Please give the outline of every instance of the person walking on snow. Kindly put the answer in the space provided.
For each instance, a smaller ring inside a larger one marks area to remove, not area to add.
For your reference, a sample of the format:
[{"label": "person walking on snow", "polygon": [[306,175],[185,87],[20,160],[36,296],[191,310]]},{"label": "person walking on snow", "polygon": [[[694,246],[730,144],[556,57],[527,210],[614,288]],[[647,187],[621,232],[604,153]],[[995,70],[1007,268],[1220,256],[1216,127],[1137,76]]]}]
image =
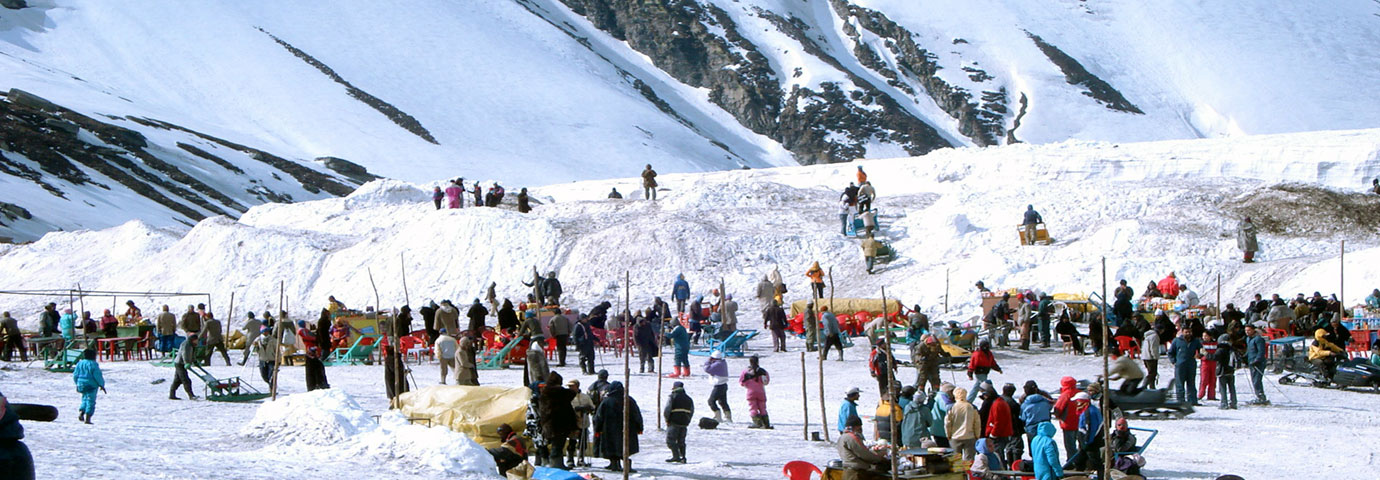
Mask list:
[{"label": "person walking on snow", "polygon": [[772,333],[774,352],[786,352],[786,337],[785,332],[788,322],[786,314],[782,307],[773,300],[763,311],[764,328],[769,329]]},{"label": "person walking on snow", "polygon": [[597,408],[592,423],[598,452],[611,463],[606,468],[612,471],[622,471],[623,449],[623,437],[625,429],[628,433],[628,453],[631,455],[639,453],[639,444],[638,439],[643,430],[643,417],[634,397],[628,396],[629,423],[624,424],[624,385],[616,380],[607,386],[604,397]]},{"label": "person walking on snow", "polygon": [[754,424],[748,428],[757,428],[772,429],[766,406],[766,399],[765,386],[771,381],[767,371],[759,366],[759,357],[754,355],[749,358],[749,365],[740,376],[740,385],[746,389],[746,398],[750,408],[750,414]]},{"label": "person walking on snow", "polygon": [[82,394],[82,397],[78,420],[83,421],[87,424],[92,424],[91,419],[95,409],[97,389],[106,393],[105,384],[100,367],[96,361],[96,350],[88,348],[82,352],[83,358],[75,366],[73,370],[73,378],[78,392]]},{"label": "person walking on snow", "polygon": [[805,274],[811,281],[811,286],[814,290],[815,298],[824,298],[824,273],[818,261],[814,261]]},{"label": "person walking on snow", "polygon": [[155,326],[158,337],[158,351],[166,353],[173,351],[177,327],[177,317],[169,311],[169,305],[163,305],[162,310],[157,316],[155,320]]},{"label": "person walking on snow", "polygon": [[991,350],[990,340],[984,339],[980,341],[978,350],[971,355],[967,367],[967,375],[970,380],[974,380],[973,390],[968,394],[967,401],[971,403],[976,396],[979,388],[983,382],[987,381],[990,371],[994,370],[999,373],[1003,373],[1002,369],[997,363]]},{"label": "person walking on snow", "polygon": [[245,332],[245,347],[242,355],[242,359],[239,365],[243,366],[247,361],[252,349],[251,347],[260,335],[263,324],[259,319],[257,319],[254,312],[249,311],[245,324],[240,330]]},{"label": "person walking on snow", "polygon": [[841,235],[845,236],[849,236],[849,230],[852,229],[851,220],[853,214],[854,208],[850,202],[849,198],[845,197],[840,197],[839,204],[839,216],[841,224]]},{"label": "person walking on snow", "polygon": [[821,314],[822,333],[825,337],[823,344],[820,348],[820,358],[827,360],[828,354],[828,350],[831,346],[836,348],[838,352],[838,361],[843,361],[843,347],[841,339],[841,328],[837,317],[830,310],[828,305],[820,306]]},{"label": "person walking on snow", "polygon": [[676,303],[677,313],[685,313],[686,302],[689,300],[691,291],[688,283],[685,279],[684,274],[678,274],[676,279],[673,284],[673,291],[671,296]]},{"label": "person walking on snow", "polygon": [[980,416],[976,407],[966,399],[968,392],[961,388],[954,388],[954,394],[955,402],[944,418],[944,428],[950,444],[956,453],[961,455],[962,459],[971,462],[974,457],[976,440],[982,436],[982,425]]},{"label": "person walking on snow", "polygon": [[1080,412],[1074,402],[1074,397],[1082,392],[1077,388],[1076,379],[1069,376],[1061,377],[1059,397],[1053,405],[1053,412],[1058,418],[1063,435],[1064,450],[1069,460],[1076,452],[1078,424]]},{"label": "person walking on snow", "polygon": [[1237,225],[1237,243],[1238,249],[1243,251],[1244,257],[1243,263],[1255,263],[1254,259],[1255,253],[1259,250],[1257,238],[1257,228],[1248,215]]},{"label": "person walking on snow", "polygon": [[206,365],[210,367],[210,361],[216,351],[219,350],[228,367],[231,364],[225,344],[221,322],[208,312],[200,335],[202,340],[206,346],[205,361]]},{"label": "person walking on snow", "polygon": [[714,421],[732,423],[731,410],[727,401],[727,392],[729,376],[727,363],[724,359],[722,351],[714,350],[703,365],[704,372],[713,378],[714,382],[709,398],[709,405],[714,414]]},{"label": "person walking on snow", "polygon": [[[673,358],[673,373],[668,377],[673,378],[690,377],[689,353],[690,339],[690,334],[680,322],[673,321],[673,327],[670,332],[666,336],[672,343],[674,351]],[[725,377],[727,372],[725,369]]]},{"label": "person walking on snow", "polygon": [[1162,344],[1159,338],[1159,334],[1155,328],[1147,328],[1143,335],[1141,354],[1140,355],[1145,367],[1146,375],[1144,381],[1144,388],[1153,389],[1157,387],[1158,370],[1159,350]]},{"label": "person walking on snow", "polygon": [[673,384],[669,398],[663,414],[667,424],[666,439],[667,446],[671,453],[671,458],[667,459],[666,463],[687,463],[686,454],[686,437],[688,429],[694,414],[694,402],[686,393],[682,382],[678,381]]},{"label": "person walking on snow", "polygon": [[458,377],[458,370],[456,362],[456,356],[458,349],[458,342],[448,331],[441,331],[439,336],[433,346],[437,356],[440,366],[440,384],[446,385],[449,371],[455,371]]},{"label": "person walking on snow", "polygon": [[1034,210],[1033,205],[1028,205],[1023,217],[1023,231],[1027,245],[1032,245],[1036,242],[1037,225],[1044,222],[1040,214]]},{"label": "person walking on snow", "polygon": [[186,367],[188,365],[196,362],[195,353],[196,337],[190,337],[181,344],[174,359],[175,375],[169,391],[169,399],[174,400],[181,400],[176,396],[176,392],[179,386],[183,387],[185,392],[189,399],[198,399],[192,392],[192,385]]},{"label": "person walking on snow", "polygon": [[647,164],[641,175],[643,180],[644,194],[644,198],[652,200],[656,200],[656,193],[658,185],[656,179],[657,173],[653,170],[651,165]]},{"label": "person walking on snow", "polygon": [[1268,344],[1254,325],[1247,324],[1245,328],[1247,339],[1246,364],[1249,368],[1252,387],[1255,398],[1250,404],[1254,405],[1269,405],[1264,391],[1263,378],[1268,356]]},{"label": "person walking on snow", "polygon": [[1174,389],[1180,403],[1198,405],[1195,389],[1195,371],[1197,359],[1201,357],[1202,346],[1200,341],[1192,336],[1192,329],[1183,327],[1171,345],[1168,355],[1175,368]]},{"label": "person walking on snow", "polygon": [[876,240],[871,232],[868,232],[866,237],[861,243],[861,247],[864,256],[866,267],[866,273],[870,275],[874,273],[873,271],[878,252],[882,245],[880,241]]}]

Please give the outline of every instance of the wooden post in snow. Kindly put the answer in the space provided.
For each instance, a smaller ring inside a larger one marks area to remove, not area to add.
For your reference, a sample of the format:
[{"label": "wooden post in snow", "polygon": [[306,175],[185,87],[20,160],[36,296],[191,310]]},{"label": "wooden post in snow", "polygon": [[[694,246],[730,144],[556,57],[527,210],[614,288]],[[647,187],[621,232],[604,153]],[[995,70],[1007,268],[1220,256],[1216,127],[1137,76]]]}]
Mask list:
[{"label": "wooden post in snow", "polygon": [[284,282],[280,280],[280,301],[279,318],[272,333],[274,336],[273,342],[276,346],[275,351],[275,360],[270,388],[272,399],[276,400],[278,388],[279,371],[283,360],[281,343],[282,339],[281,331],[282,333],[283,324],[287,322],[284,300]]},{"label": "wooden post in snow", "polygon": [[[630,389],[630,362],[631,350],[628,346],[630,341],[629,333],[632,329],[627,324],[631,322],[630,303],[630,274],[625,270],[625,306],[624,311],[627,315],[624,327],[624,354],[625,363],[623,396],[622,429],[622,455],[623,459],[622,478],[628,480],[631,468],[630,449],[630,409],[629,393]],[[658,417],[661,412],[657,412]]]},{"label": "wooden post in snow", "polygon": [[882,306],[882,317],[885,327],[882,333],[884,341],[883,347],[887,365],[886,377],[888,385],[882,394],[889,404],[888,413],[890,432],[890,454],[891,480],[897,480],[899,467],[898,462],[898,439],[899,433],[895,413],[898,408],[897,404],[898,400],[893,387],[895,380],[895,370],[894,357],[891,352],[890,325],[886,318],[887,314],[887,301],[884,286],[881,290]]},{"label": "wooden post in snow", "polygon": [[800,357],[802,384],[801,386],[802,392],[802,406],[803,430],[802,428],[803,439],[809,441],[809,420],[808,405],[807,378],[805,356],[805,352],[801,351]]},{"label": "wooden post in snow", "polygon": [[[1103,315],[1102,324],[1103,352],[1102,395],[1100,401],[1100,409],[1103,414],[1102,427],[1104,439],[1104,456],[1102,465],[1104,470],[1110,468],[1112,456],[1111,441],[1111,431],[1108,412],[1110,392],[1109,367],[1109,353],[1111,349],[1105,340],[1110,339],[1107,323],[1107,303],[1106,286],[1107,282],[1106,267],[1106,258],[1102,257],[1102,298],[1103,302],[1102,309]],[[1219,293],[1220,291],[1220,273],[1219,275]]]}]

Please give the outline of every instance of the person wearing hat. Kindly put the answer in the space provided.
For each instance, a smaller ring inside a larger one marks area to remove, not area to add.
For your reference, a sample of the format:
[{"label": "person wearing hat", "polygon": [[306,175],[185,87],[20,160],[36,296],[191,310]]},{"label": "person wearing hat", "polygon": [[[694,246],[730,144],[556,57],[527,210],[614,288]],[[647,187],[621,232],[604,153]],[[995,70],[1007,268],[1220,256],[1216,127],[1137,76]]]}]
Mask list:
[{"label": "person wearing hat", "polygon": [[857,401],[859,400],[861,391],[858,387],[852,387],[846,393],[845,398],[840,406],[838,414],[837,430],[841,434],[847,433],[847,426],[849,421],[854,418],[859,418],[857,407]]},{"label": "person wearing hat", "polygon": [[610,383],[608,379],[609,375],[608,371],[604,369],[600,369],[597,373],[596,381],[592,382],[588,389],[588,392],[593,404],[597,407],[603,400],[607,388]]},{"label": "person wearing hat", "polygon": [[1078,428],[1078,450],[1063,467],[1066,470],[1082,470],[1090,468],[1101,468],[1101,457],[1098,453],[1104,445],[1104,437],[1101,432],[1103,418],[1100,409],[1087,392],[1078,392],[1073,401],[1076,409],[1080,410]]},{"label": "person wearing hat", "polygon": [[525,372],[526,370],[525,384],[529,385],[533,383],[545,381],[550,372],[545,353],[541,346],[545,344],[544,336],[538,334],[533,337],[526,352]]},{"label": "person wearing hat", "polygon": [[1035,433],[1030,443],[1031,456],[1036,480],[1057,480],[1064,477],[1064,471],[1059,461],[1059,450],[1053,436],[1057,428],[1047,420],[1034,425],[1032,429]]},{"label": "person wearing hat", "polygon": [[488,452],[493,456],[500,476],[505,476],[507,471],[517,466],[526,460],[526,449],[522,437],[515,432],[510,425],[505,423],[497,427],[496,433],[501,442],[498,447],[489,448]]},{"label": "person wearing hat", "polygon": [[627,432],[628,455],[638,454],[639,450],[639,437],[643,432],[643,418],[635,398],[627,396],[628,424],[624,423],[625,393],[623,383],[616,381],[609,384],[606,396],[597,408],[592,423],[599,455],[611,462],[606,468],[612,471],[623,471],[622,461],[624,457],[624,432]]},{"label": "person wearing hat", "polygon": [[573,402],[578,391],[567,389],[563,384],[563,377],[558,372],[550,372],[539,393],[539,422],[542,433],[542,438],[546,439],[549,448],[546,465],[552,468],[567,470],[564,460],[566,442],[578,426]]},{"label": "person wearing hat", "polygon": [[694,402],[685,392],[683,383],[677,380],[672,387],[668,402],[664,409],[663,415],[667,424],[666,441],[672,456],[665,461],[668,463],[686,463],[686,437],[688,429],[694,414]]},{"label": "person wearing hat", "polygon": [[767,375],[767,370],[758,363],[758,356],[752,355],[748,360],[748,368],[744,368],[741,375],[738,375],[738,385],[742,385],[742,389],[748,390],[748,414],[752,414],[752,425],[748,429],[771,429],[771,418],[767,416],[767,383],[771,383],[771,375]]},{"label": "person wearing hat", "polygon": [[991,344],[989,340],[984,339],[979,342],[979,347],[977,351],[974,351],[970,357],[967,367],[967,375],[969,379],[975,381],[973,389],[969,394],[966,400],[971,403],[975,399],[982,383],[987,381],[988,375],[990,371],[994,370],[999,373],[1003,373],[1002,369],[997,363],[991,349]]},{"label": "person wearing hat", "polygon": [[714,383],[709,398],[709,405],[714,414],[714,421],[719,422],[732,423],[731,410],[727,401],[727,393],[729,377],[728,367],[721,350],[714,350],[703,365],[704,372],[714,379]]},{"label": "person wearing hat", "polygon": [[61,329],[61,334],[65,342],[66,343],[70,344],[75,337],[75,328],[77,317],[73,312],[71,308],[65,308],[58,322],[58,324]]},{"label": "person wearing hat", "polygon": [[954,388],[953,393],[955,402],[943,419],[944,428],[952,448],[966,461],[972,461],[975,455],[975,442],[982,434],[982,426],[979,412],[975,406],[967,400],[968,392],[961,388]]},{"label": "person wearing hat", "polygon": [[588,429],[591,415],[596,407],[590,396],[581,391],[581,385],[578,379],[571,379],[566,382],[566,388],[576,393],[571,401],[576,417],[576,429],[572,432],[566,445],[567,465],[584,467],[589,466],[584,457],[588,441]]},{"label": "person wearing hat", "polygon": [[884,456],[878,454],[869,449],[863,439],[861,418],[855,416],[849,418],[844,425],[844,431],[837,444],[836,448],[844,468],[843,479],[848,480],[881,480],[889,477],[883,474],[882,469],[889,464],[889,460]]},{"label": "person wearing hat", "polygon": [[192,392],[192,385],[186,367],[189,364],[196,362],[195,348],[196,342],[195,337],[190,337],[180,345],[174,358],[175,375],[169,391],[169,399],[176,400],[180,399],[175,395],[179,386],[183,387],[189,399],[196,399],[197,397]]},{"label": "person wearing hat", "polygon": [[939,372],[941,365],[948,362],[950,356],[942,347],[932,334],[925,334],[920,342],[913,343],[910,347],[912,361],[916,371],[915,385],[921,389],[927,382],[930,386],[930,392],[938,390],[941,382]]}]

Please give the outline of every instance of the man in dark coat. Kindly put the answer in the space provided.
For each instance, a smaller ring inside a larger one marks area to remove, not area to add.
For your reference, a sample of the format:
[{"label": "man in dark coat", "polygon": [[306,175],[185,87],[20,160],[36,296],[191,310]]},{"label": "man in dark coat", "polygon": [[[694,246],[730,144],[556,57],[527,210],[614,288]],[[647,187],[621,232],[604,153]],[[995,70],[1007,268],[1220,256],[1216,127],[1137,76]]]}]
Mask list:
[{"label": "man in dark coat", "polygon": [[590,325],[588,317],[582,316],[574,327],[572,336],[578,354],[578,358],[582,373],[586,375],[590,375],[594,374],[594,362],[596,342],[596,338]]},{"label": "man in dark coat", "polygon": [[57,311],[55,303],[50,303],[45,306],[40,319],[40,337],[46,337],[59,336],[59,322],[60,316]]},{"label": "man in dark coat", "polygon": [[668,402],[664,409],[663,414],[667,424],[666,441],[672,456],[665,461],[668,463],[686,463],[686,435],[694,414],[694,402],[686,393],[682,382],[678,381],[673,384]]},{"label": "man in dark coat", "polygon": [[541,291],[542,295],[545,299],[547,304],[552,305],[560,305],[560,297],[563,292],[560,281],[556,277],[554,271],[548,273],[547,277],[541,282]]},{"label": "man in dark coat", "polygon": [[516,312],[510,300],[505,299],[501,307],[497,313],[498,327],[500,331],[512,332],[517,330],[520,325]]},{"label": "man in dark coat", "polygon": [[589,313],[589,324],[592,328],[605,329],[607,318],[607,312],[612,306],[610,302],[604,301],[592,308]]},{"label": "man in dark coat", "polygon": [[437,310],[439,307],[433,300],[427,304],[421,307],[419,311],[422,317],[424,329],[427,336],[427,344],[430,345],[434,344],[436,339],[439,335],[439,331],[436,329],[435,320]]},{"label": "man in dark coat", "polygon": [[539,421],[543,436],[548,442],[549,451],[548,466],[564,470],[569,469],[564,464],[565,442],[577,426],[577,418],[572,403],[577,393],[564,387],[562,376],[556,372],[550,372],[546,383],[542,388],[539,403]]},{"label": "man in dark coat", "polygon": [[17,413],[11,409],[4,394],[0,394],[0,472],[4,472],[6,478],[10,478],[18,480],[32,480],[36,478],[32,454],[22,440],[24,436],[24,430]]},{"label": "man in dark coat", "polygon": [[658,349],[657,337],[656,332],[650,321],[646,317],[639,316],[636,321],[636,326],[634,332],[634,342],[638,348],[639,358],[639,373],[656,373],[656,368],[655,361],[657,357]]},{"label": "man in dark coat", "polygon": [[517,208],[519,213],[527,213],[531,211],[529,196],[526,187],[522,187],[517,197]]},{"label": "man in dark coat", "polygon": [[773,300],[763,311],[764,328],[769,329],[772,333],[774,352],[786,352],[786,341],[785,332],[788,322],[786,314],[782,307]]},{"label": "man in dark coat", "polygon": [[595,435],[600,455],[611,462],[607,467],[610,471],[622,471],[625,426],[628,436],[628,454],[633,455],[639,452],[638,436],[643,432],[643,418],[636,401],[632,397],[628,397],[629,423],[624,426],[624,385],[616,381],[609,384],[605,391],[604,399],[597,408],[593,421]]},{"label": "man in dark coat", "polygon": [[467,312],[466,315],[469,320],[468,330],[473,334],[477,335],[481,335],[485,329],[485,319],[488,314],[488,310],[480,302],[476,297]]},{"label": "man in dark coat", "polygon": [[[330,347],[329,333],[331,326],[331,314],[329,310],[323,308],[316,324],[316,332],[317,344],[315,354],[308,352],[306,356],[305,367],[307,371],[308,390],[330,388],[323,361],[329,357]],[[310,381],[315,377],[315,382]]]}]

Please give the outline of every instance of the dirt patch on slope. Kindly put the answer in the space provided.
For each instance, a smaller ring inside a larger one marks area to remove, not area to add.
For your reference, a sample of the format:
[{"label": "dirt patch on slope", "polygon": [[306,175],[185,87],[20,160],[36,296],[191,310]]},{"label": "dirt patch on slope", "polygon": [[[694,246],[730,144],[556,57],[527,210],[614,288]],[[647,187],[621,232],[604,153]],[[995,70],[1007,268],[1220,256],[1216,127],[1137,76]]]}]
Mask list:
[{"label": "dirt patch on slope", "polygon": [[1261,232],[1282,235],[1313,237],[1375,232],[1380,229],[1380,196],[1368,194],[1339,191],[1316,185],[1299,183],[1283,183],[1253,190],[1237,197],[1225,200],[1219,205],[1223,210],[1241,216],[1250,216]]}]

